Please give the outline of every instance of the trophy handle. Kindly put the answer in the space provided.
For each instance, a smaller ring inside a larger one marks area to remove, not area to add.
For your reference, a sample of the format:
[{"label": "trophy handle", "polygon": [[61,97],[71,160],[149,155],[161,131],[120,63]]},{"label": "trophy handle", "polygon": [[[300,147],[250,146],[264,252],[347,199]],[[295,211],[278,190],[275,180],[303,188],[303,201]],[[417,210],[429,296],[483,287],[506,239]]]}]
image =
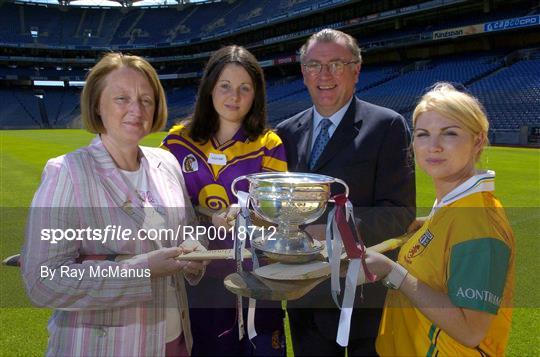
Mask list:
[{"label": "trophy handle", "polygon": [[243,180],[247,179],[247,175],[243,175],[236,178],[235,178],[231,184],[231,190],[235,197],[238,197],[238,192],[235,187],[236,183]]},{"label": "trophy handle", "polygon": [[[334,182],[338,183],[344,186],[345,190],[345,196],[348,197],[349,193],[349,188],[347,184],[342,180],[337,178],[334,178]],[[331,198],[327,201],[330,202],[335,203],[335,200],[332,198]]]}]

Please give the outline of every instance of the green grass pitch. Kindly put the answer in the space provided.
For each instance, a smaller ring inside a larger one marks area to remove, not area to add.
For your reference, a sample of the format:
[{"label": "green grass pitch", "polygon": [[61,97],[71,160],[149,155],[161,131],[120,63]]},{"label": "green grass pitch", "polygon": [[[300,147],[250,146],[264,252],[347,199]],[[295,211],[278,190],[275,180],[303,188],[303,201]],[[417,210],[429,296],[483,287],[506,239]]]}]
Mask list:
[{"label": "green grass pitch", "polygon": [[[540,150],[534,149],[491,147],[486,150],[480,166],[497,171],[497,195],[505,207],[515,233],[517,245],[515,305],[513,325],[507,356],[540,356],[540,316],[539,261],[537,255],[540,251]],[[0,258],[19,252],[23,243],[24,217],[39,182],[41,173],[47,159],[72,151],[91,142],[92,135],[80,130],[16,130],[12,131],[0,131]],[[51,310],[31,307],[25,295],[18,269],[1,266],[0,271],[0,356],[21,356],[44,355],[47,339],[47,321]],[[420,171],[417,175],[417,198],[420,214],[425,214],[433,203],[434,193],[430,179]],[[142,144],[150,146],[157,146],[166,133],[155,133],[146,138]]]}]

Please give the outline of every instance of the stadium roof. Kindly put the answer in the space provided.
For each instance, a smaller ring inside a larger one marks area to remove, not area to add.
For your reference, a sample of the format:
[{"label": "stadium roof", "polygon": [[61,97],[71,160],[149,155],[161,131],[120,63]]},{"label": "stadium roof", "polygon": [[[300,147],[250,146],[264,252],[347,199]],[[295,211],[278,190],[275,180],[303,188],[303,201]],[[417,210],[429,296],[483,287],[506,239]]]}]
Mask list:
[{"label": "stadium roof", "polygon": [[15,0],[15,2],[24,3],[30,3],[45,4],[69,6],[81,6],[104,7],[118,7],[141,6],[162,6],[192,3],[208,1],[209,0]]}]

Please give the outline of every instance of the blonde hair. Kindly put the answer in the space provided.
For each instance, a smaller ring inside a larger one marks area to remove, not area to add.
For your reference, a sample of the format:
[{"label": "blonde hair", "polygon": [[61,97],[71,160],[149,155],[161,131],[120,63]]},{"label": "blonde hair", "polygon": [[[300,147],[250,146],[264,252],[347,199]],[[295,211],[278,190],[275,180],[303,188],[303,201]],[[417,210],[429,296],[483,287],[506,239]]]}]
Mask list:
[{"label": "blonde hair", "polygon": [[445,82],[437,82],[427,93],[422,96],[413,113],[412,118],[413,127],[415,127],[418,117],[425,112],[433,111],[440,115],[453,120],[459,123],[466,130],[474,136],[480,136],[484,143],[475,160],[479,160],[483,147],[489,142],[487,136],[489,128],[489,123],[482,104],[473,96],[457,90],[452,84]]},{"label": "blonde hair", "polygon": [[151,132],[156,132],[160,130],[165,126],[168,117],[166,98],[164,90],[159,80],[157,73],[150,63],[141,57],[133,55],[126,55],[116,52],[112,52],[104,55],[98,63],[91,69],[87,75],[85,85],[82,92],[80,101],[82,121],[86,130],[92,133],[103,133],[105,130],[100,116],[97,111],[101,95],[105,87],[105,81],[107,76],[113,71],[124,67],[133,69],[144,75],[147,79],[153,90],[155,103],[156,103],[152,125]]}]

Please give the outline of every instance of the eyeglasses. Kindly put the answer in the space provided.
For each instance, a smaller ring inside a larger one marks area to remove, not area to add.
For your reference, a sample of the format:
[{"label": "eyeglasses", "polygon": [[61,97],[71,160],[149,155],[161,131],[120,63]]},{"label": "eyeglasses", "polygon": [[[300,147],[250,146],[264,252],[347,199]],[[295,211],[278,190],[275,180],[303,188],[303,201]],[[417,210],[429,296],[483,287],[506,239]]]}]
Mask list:
[{"label": "eyeglasses", "polygon": [[329,72],[333,75],[339,75],[343,74],[344,69],[346,65],[359,63],[359,61],[357,60],[347,62],[339,61],[334,61],[324,64],[317,62],[310,62],[303,65],[307,73],[311,75],[318,75],[322,72],[322,68],[326,66]]}]

